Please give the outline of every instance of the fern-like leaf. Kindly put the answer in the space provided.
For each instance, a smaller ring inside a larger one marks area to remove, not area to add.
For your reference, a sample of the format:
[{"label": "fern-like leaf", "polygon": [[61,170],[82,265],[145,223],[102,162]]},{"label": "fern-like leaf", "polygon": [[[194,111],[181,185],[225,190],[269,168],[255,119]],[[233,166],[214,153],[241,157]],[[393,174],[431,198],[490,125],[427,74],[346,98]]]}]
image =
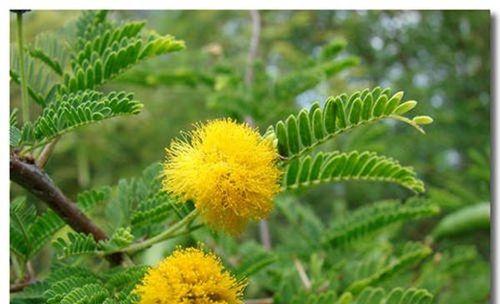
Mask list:
[{"label": "fern-like leaf", "polygon": [[29,232],[31,245],[31,250],[29,254],[31,257],[38,252],[53,235],[65,225],[64,221],[54,212],[50,210],[44,213],[36,218],[33,223],[29,228]]},{"label": "fern-like leaf", "polygon": [[110,296],[108,291],[100,284],[88,284],[76,288],[72,290],[63,297],[59,303],[62,304],[92,304],[101,303],[107,299]]},{"label": "fern-like leaf", "polygon": [[349,153],[340,153],[338,152],[326,153],[319,152],[315,157],[308,156],[291,160],[285,167],[285,174],[283,180],[283,189],[291,189],[328,182],[338,182],[352,180],[357,180],[387,182],[396,183],[417,193],[424,191],[424,185],[422,181],[416,177],[415,171],[410,167],[405,167],[401,165],[395,160],[391,158],[380,156],[373,152],[361,152],[354,151]]},{"label": "fern-like leaf", "polygon": [[[43,107],[46,105],[46,101],[42,93],[39,92],[29,84],[27,86],[28,94],[36,103]],[[11,70],[10,71],[10,79],[16,83],[20,85],[21,81],[20,82],[20,77],[17,71]]]},{"label": "fern-like leaf", "polygon": [[[42,282],[43,293],[39,303],[56,304],[60,304],[63,299],[69,300],[72,296],[66,297],[70,294],[74,294],[73,291],[88,285],[97,285],[102,286],[103,284],[102,280],[96,275],[86,268],[69,266],[64,264],[60,265],[56,263],[46,280]],[[81,303],[77,301],[85,301],[86,297],[80,299],[76,299],[76,303]],[[102,303],[100,301],[95,303]]]},{"label": "fern-like leaf", "polygon": [[121,268],[117,269],[105,274],[104,279],[106,281],[105,285],[108,290],[115,292],[124,291],[128,293],[132,291],[145,274],[149,268],[148,266],[133,266],[135,267]]},{"label": "fern-like leaf", "polygon": [[29,49],[29,54],[34,58],[38,59],[48,66],[49,67],[57,74],[61,76],[62,76],[63,72],[63,69],[61,65],[57,60],[56,58],[53,58],[44,51],[43,49],[39,48]]},{"label": "fern-like leaf", "polygon": [[337,297],[338,299],[337,294],[333,291],[326,291],[328,292],[318,293],[309,293],[311,292],[299,294],[294,295],[293,300],[292,298],[291,304],[301,304],[305,303],[312,304],[329,304],[336,303]]},{"label": "fern-like leaf", "polygon": [[60,88],[60,93],[64,94],[82,90],[93,89],[116,76],[140,61],[155,56],[181,50],[184,48],[184,42],[176,39],[171,36],[152,36],[149,41],[143,41],[139,34],[145,23],[143,22],[130,22],[118,27],[112,27],[91,40],[87,41],[77,55],[76,54],[71,62],[72,72],[64,75],[64,83]]},{"label": "fern-like leaf", "polygon": [[102,10],[100,11],[83,11],[80,15],[76,22],[76,31],[77,43],[75,47],[77,49],[81,49],[85,46],[86,42],[93,39],[107,30],[112,26],[106,19],[107,15],[107,11]]},{"label": "fern-like leaf", "polygon": [[368,287],[362,291],[360,295],[352,302],[349,301],[348,303],[357,304],[428,304],[432,303],[433,295],[424,289],[408,288],[410,289],[395,288],[388,292],[381,288]]},{"label": "fern-like leaf", "polygon": [[323,241],[335,248],[349,244],[361,238],[369,235],[387,226],[397,222],[408,221],[414,219],[435,215],[439,212],[439,208],[425,200],[415,199],[403,204],[397,201],[385,201],[356,210],[343,219],[336,222],[329,229],[325,235]]},{"label": "fern-like leaf", "polygon": [[13,126],[11,126],[9,132],[10,130],[9,139],[9,143],[11,147],[16,147],[18,146],[21,139],[21,132],[17,127]]},{"label": "fern-like leaf", "polygon": [[138,205],[137,209],[132,212],[131,219],[131,223],[134,228],[139,228],[147,226],[153,224],[162,222],[167,219],[173,209],[172,204],[176,204],[167,194],[163,192],[159,192],[148,198],[144,200]]},{"label": "fern-like leaf", "polygon": [[92,209],[96,205],[108,199],[109,199],[111,192],[111,188],[107,186],[97,188],[88,190],[81,192],[77,195],[77,203],[80,208],[85,211]]},{"label": "fern-like leaf", "polygon": [[[22,222],[26,224],[26,237],[21,238],[19,231],[15,225],[15,220],[11,221],[14,225],[11,224],[11,245],[16,246],[10,249],[20,255],[19,248],[24,248],[22,254],[28,259],[34,256],[46,244],[48,240],[52,238],[55,233],[65,226],[65,222],[54,212],[51,209],[39,215],[35,215],[29,219],[23,219]],[[101,187],[79,193],[77,197],[77,203],[80,209],[85,212],[88,211],[98,203],[107,199],[110,193],[110,187]],[[18,216],[18,212],[15,210],[11,210],[11,216]],[[17,205],[11,204],[12,207]],[[31,205],[33,209],[34,211],[34,206]]]},{"label": "fern-like leaf", "polygon": [[9,132],[10,130],[9,142],[11,147],[17,147],[21,139],[21,132],[19,128],[18,127],[18,110],[19,109],[15,108],[11,111],[9,119],[9,127],[10,125]]},{"label": "fern-like leaf", "polygon": [[132,292],[136,285],[144,275],[148,268],[147,266],[137,266],[126,268],[117,267],[98,275],[86,268],[69,266],[64,264],[56,264],[55,268],[49,275],[46,280],[41,283],[37,283],[38,286],[34,292],[22,293],[20,298],[35,299],[36,303],[59,304],[63,303],[94,304],[130,304],[137,303],[137,295]]},{"label": "fern-like leaf", "polygon": [[26,201],[26,197],[18,197],[11,202],[10,207],[10,250],[25,260],[32,247],[30,240],[29,229],[29,224],[36,218],[36,210],[33,204],[28,204]]},{"label": "fern-like leaf", "polygon": [[58,281],[50,285],[50,288],[46,290],[43,296],[47,299],[47,304],[60,303],[63,298],[73,290],[82,286],[90,284],[96,284],[97,282],[95,277],[88,276],[84,276],[72,275]]},{"label": "fern-like leaf", "polygon": [[346,288],[346,292],[350,292],[354,294],[357,294],[367,287],[372,286],[393,275],[402,269],[416,264],[431,254],[432,250],[428,247],[417,243],[407,243],[404,248],[400,256],[393,260],[389,261],[387,265],[379,269],[367,277],[354,281]]},{"label": "fern-like leaf", "polygon": [[118,93],[114,92],[105,95],[99,92],[93,91],[83,91],[81,92],[62,96],[58,101],[47,106],[42,113],[33,124],[27,123],[23,126],[22,131],[21,140],[23,144],[35,147],[45,144],[56,137],[78,127],[114,117],[124,115],[133,115],[139,113],[142,107],[142,104],[133,99],[133,95],[122,92]]},{"label": "fern-like leaf", "polygon": [[67,236],[69,236],[67,240],[61,237],[56,240],[53,244],[55,248],[59,251],[58,258],[63,259],[71,256],[88,254],[92,254],[96,253],[99,247],[91,235],[87,235],[80,233],[69,232]]},{"label": "fern-like leaf", "polygon": [[408,101],[401,103],[403,96],[403,92],[399,92],[393,95],[390,94],[390,89],[382,89],[378,87],[370,91],[367,89],[356,92],[349,96],[345,94],[328,98],[323,108],[317,102],[308,110],[304,109],[297,115],[291,115],[284,121],[280,121],[273,127],[278,141],[278,149],[281,156],[287,159],[291,159],[303,154],[322,143],[352,128],[390,118],[405,122],[422,132],[421,124],[432,123],[432,118],[425,116],[420,116],[410,119],[402,115],[413,109],[416,105],[416,101]]},{"label": "fern-like leaf", "polygon": [[240,280],[243,280],[251,276],[270,265],[277,261],[278,259],[276,255],[268,252],[263,251],[259,252],[258,251],[254,254],[243,259],[241,263],[233,272],[236,278]]}]

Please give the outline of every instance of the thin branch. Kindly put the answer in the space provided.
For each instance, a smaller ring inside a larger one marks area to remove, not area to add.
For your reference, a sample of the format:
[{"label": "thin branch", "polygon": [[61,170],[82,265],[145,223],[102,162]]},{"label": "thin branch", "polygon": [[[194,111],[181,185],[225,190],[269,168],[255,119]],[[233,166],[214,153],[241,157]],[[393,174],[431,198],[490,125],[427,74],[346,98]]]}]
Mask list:
[{"label": "thin branch", "polygon": [[[261,25],[261,19],[260,14],[258,10],[251,10],[250,13],[252,24],[252,35],[250,40],[250,44],[247,62],[245,77],[245,84],[249,89],[253,83],[254,77],[254,67],[255,61],[257,57],[260,41]],[[261,220],[259,223],[259,228],[261,241],[264,248],[269,251],[271,248],[271,240],[268,222],[267,220]],[[246,115],[244,119],[247,124],[255,128],[255,123],[253,119],[250,115]]]},{"label": "thin branch", "polygon": [[270,234],[268,221],[266,220],[261,220],[259,223],[260,236],[261,240],[263,246],[266,251],[270,251],[272,246]]},{"label": "thin branch", "polygon": [[37,282],[34,280],[24,281],[26,282],[15,283],[10,285],[10,292],[13,293],[22,291],[25,288],[30,286],[31,285],[35,284]]},{"label": "thin branch", "polygon": [[301,262],[296,258],[293,259],[293,260],[295,267],[299,274],[301,281],[304,286],[306,290],[310,290],[312,285],[312,284]]},{"label": "thin branch", "polygon": [[59,136],[55,138],[49,143],[44,147],[36,163],[39,168],[44,168],[57,143],[60,138],[60,136]]},{"label": "thin branch", "polygon": [[[79,232],[92,235],[96,241],[107,240],[107,234],[97,226],[79,209],[77,205],[66,197],[62,192],[53,182],[47,174],[37,166],[22,159],[15,153],[11,153],[10,162],[10,179],[12,180],[30,192],[39,199],[44,202],[66,222],[70,227]],[[119,264],[122,259],[121,254],[106,257],[113,263]]]},{"label": "thin branch", "polygon": [[254,63],[257,56],[260,40],[261,24],[261,20],[259,11],[255,10],[251,10],[250,12],[252,23],[252,34],[250,42],[250,45],[247,62],[247,66],[245,76],[245,83],[248,87],[252,84],[254,76]]},{"label": "thin branch", "polygon": [[155,236],[145,240],[139,243],[132,244],[127,247],[119,249],[110,253],[114,253],[123,252],[128,254],[132,254],[136,252],[150,247],[158,243],[169,239],[177,236],[185,232],[178,232],[183,228],[190,224],[198,215],[198,211],[195,209],[186,216],[163,232]]}]

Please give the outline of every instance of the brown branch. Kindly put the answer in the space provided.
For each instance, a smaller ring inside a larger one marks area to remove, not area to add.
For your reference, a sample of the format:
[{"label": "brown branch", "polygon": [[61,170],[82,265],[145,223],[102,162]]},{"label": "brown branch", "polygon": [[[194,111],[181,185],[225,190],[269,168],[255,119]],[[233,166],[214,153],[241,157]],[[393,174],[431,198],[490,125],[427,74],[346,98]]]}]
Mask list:
[{"label": "brown branch", "polygon": [[264,219],[259,222],[259,226],[260,236],[263,247],[266,251],[270,251],[272,246],[271,238],[270,233],[268,221]]},{"label": "brown branch", "polygon": [[252,37],[251,35],[250,45],[247,62],[247,67],[245,75],[245,83],[248,87],[252,84],[254,76],[254,63],[257,56],[259,45],[260,39],[261,25],[261,21],[260,14],[258,10],[251,10],[250,12],[252,23]]},{"label": "brown branch", "polygon": [[[107,240],[107,234],[97,226],[79,209],[77,205],[66,197],[62,192],[53,182],[47,174],[36,165],[20,158],[16,153],[11,153],[10,162],[10,179],[18,184],[30,192],[39,199],[44,202],[55,212],[75,231],[92,235],[96,241]],[[112,263],[119,264],[122,260],[121,254],[115,254],[107,257]]]},{"label": "brown branch", "polygon": [[10,293],[20,292],[21,291],[25,288],[36,283],[36,281],[32,280],[28,280],[28,281],[17,283],[11,284],[10,287]]}]

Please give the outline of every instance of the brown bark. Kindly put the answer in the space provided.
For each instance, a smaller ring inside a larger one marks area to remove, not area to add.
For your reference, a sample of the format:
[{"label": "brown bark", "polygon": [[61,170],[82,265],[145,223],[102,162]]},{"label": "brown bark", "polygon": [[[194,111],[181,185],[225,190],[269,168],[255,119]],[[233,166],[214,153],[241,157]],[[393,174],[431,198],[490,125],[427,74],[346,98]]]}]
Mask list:
[{"label": "brown bark", "polygon": [[[53,182],[45,172],[32,162],[22,159],[15,153],[11,153],[10,162],[10,179],[18,184],[30,192],[39,199],[44,202],[55,212],[75,231],[92,235],[96,241],[107,240],[107,234],[97,226],[80,210],[76,204],[66,197],[63,193]],[[119,254],[114,254],[106,258],[115,264],[119,264],[123,257]]]}]

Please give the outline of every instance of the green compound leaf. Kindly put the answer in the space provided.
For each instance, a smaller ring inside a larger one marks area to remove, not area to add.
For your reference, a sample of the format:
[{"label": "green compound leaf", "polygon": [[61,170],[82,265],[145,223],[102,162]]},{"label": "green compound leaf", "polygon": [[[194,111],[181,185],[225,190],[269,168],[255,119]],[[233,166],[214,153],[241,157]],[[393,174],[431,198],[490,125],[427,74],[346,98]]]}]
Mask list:
[{"label": "green compound leaf", "polygon": [[326,153],[320,152],[314,157],[308,156],[294,159],[287,163],[284,169],[285,174],[283,180],[282,189],[293,189],[325,183],[349,181],[354,180],[366,181],[387,182],[398,184],[417,193],[424,192],[424,185],[422,181],[416,177],[416,174],[413,168],[400,165],[397,161],[391,158],[378,155],[374,152],[360,152],[355,151],[347,153],[342,153],[336,152]]},{"label": "green compound leaf", "polygon": [[71,256],[89,254],[95,254],[99,247],[95,240],[93,239],[92,235],[87,235],[80,233],[71,232],[67,234],[67,239],[60,237],[55,241],[53,242],[53,246],[59,251],[58,258],[61,259],[67,258]]},{"label": "green compound leaf", "polygon": [[373,205],[360,208],[346,216],[344,219],[335,222],[327,231],[323,239],[324,243],[335,248],[339,248],[376,232],[381,229],[397,222],[402,222],[435,215],[439,212],[439,208],[425,200],[415,199],[403,204],[397,201],[385,201],[377,203]]},{"label": "green compound leaf", "polygon": [[368,287],[364,289],[356,299],[352,299],[352,295],[348,296],[349,293],[342,295],[346,298],[350,298],[350,300],[346,302],[337,302],[337,303],[366,304],[430,304],[433,300],[433,295],[426,290],[413,288],[405,289],[399,287],[393,289],[388,292],[381,288]]},{"label": "green compound leaf", "polygon": [[32,123],[26,123],[21,130],[21,144],[36,147],[44,144],[76,128],[118,116],[129,115],[134,115],[139,113],[143,105],[139,102],[133,99],[133,94],[128,94],[124,92],[112,92],[106,95],[99,92],[89,90],[62,96],[55,102],[44,108],[42,114]]},{"label": "green compound leaf", "polygon": [[416,264],[430,255],[432,251],[429,247],[416,243],[407,243],[405,246],[401,255],[395,259],[391,260],[388,264],[380,268],[370,275],[364,278],[354,281],[346,288],[346,292],[349,292],[353,294],[358,294],[364,289],[377,283],[397,273],[402,269]]},{"label": "green compound leaf", "polygon": [[402,121],[412,126],[422,133],[424,132],[420,125],[432,123],[432,119],[427,116],[417,116],[413,120],[403,116],[417,105],[415,101],[402,102],[403,92],[391,95],[390,90],[377,87],[371,91],[367,89],[353,93],[349,96],[344,94],[333,97],[329,97],[322,108],[316,103],[308,110],[302,109],[298,115],[291,115],[284,121],[280,121],[274,126],[274,130],[277,135],[279,154],[286,159],[293,159],[309,151],[319,145],[350,129],[385,119],[394,119]]}]

